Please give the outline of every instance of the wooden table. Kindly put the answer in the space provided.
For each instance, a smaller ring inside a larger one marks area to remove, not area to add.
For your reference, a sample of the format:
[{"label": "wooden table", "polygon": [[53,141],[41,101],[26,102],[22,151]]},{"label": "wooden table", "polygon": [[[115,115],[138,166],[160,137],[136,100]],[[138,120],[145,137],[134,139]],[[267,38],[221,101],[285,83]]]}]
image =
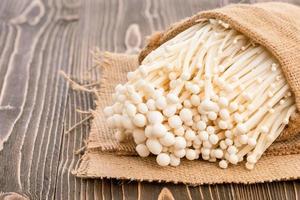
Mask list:
[{"label": "wooden table", "polygon": [[[94,108],[92,95],[82,92],[72,91],[57,71],[62,70],[69,74],[81,83],[96,83],[100,73],[92,65],[90,50],[97,46],[102,50],[119,52],[136,53],[144,44],[145,37],[156,30],[161,30],[171,23],[204,9],[219,7],[233,2],[229,0],[133,0],[50,0],[46,1],[38,0],[1,0],[0,5],[0,199],[143,199],[192,199],[297,199],[300,195],[300,181],[287,181],[261,184],[245,185],[237,184],[205,185],[197,187],[190,187],[183,185],[156,183],[142,183],[113,180],[84,180],[76,178],[69,173],[77,163],[79,156],[73,153],[83,146],[89,130],[88,124],[84,123],[76,128],[69,134],[64,134],[64,130],[69,130],[77,122],[87,117],[75,111],[76,109],[87,110]],[[293,3],[300,4],[300,0],[293,0]]]}]

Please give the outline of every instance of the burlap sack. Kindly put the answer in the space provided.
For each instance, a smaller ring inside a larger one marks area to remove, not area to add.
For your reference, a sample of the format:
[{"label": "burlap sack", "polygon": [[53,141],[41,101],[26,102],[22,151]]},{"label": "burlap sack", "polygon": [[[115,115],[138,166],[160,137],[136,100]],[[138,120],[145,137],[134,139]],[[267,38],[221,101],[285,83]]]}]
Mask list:
[{"label": "burlap sack", "polygon": [[96,107],[86,151],[82,157],[79,165],[73,172],[76,176],[85,178],[94,177],[102,177],[123,179],[156,181],[181,182],[194,185],[208,183],[222,183],[226,182],[243,183],[249,183],[279,180],[296,179],[300,178],[300,133],[300,118],[298,114],[293,117],[284,132],[268,150],[256,165],[255,169],[251,171],[246,170],[243,165],[231,166],[225,170],[219,168],[216,164],[205,161],[190,161],[184,160],[179,167],[158,167],[153,158],[137,158],[134,148],[134,144],[131,140],[120,144],[114,139],[112,131],[106,126],[104,116],[102,111],[105,106],[111,104],[111,95],[116,84],[126,81],[126,73],[135,69],[145,56],[154,49],[180,32],[202,20],[209,18],[221,19],[229,24],[235,29],[267,48],[279,61],[290,86],[295,96],[298,110],[300,110],[300,70],[299,66],[300,62],[300,8],[285,3],[263,3],[252,5],[234,5],[210,11],[202,12],[192,17],[174,25],[165,32],[158,33],[151,37],[148,45],[141,53],[139,57],[119,54],[105,53],[98,59],[102,69],[102,79]]}]

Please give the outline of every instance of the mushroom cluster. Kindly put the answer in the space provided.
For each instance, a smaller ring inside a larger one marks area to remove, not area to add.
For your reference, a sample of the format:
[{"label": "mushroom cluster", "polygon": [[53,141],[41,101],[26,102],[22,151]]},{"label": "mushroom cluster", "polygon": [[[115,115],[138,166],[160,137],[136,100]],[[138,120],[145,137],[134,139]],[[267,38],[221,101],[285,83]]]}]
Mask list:
[{"label": "mushroom cluster", "polygon": [[227,168],[229,163],[236,165],[246,159],[245,165],[247,169],[252,169],[264,152],[276,139],[289,121],[290,117],[296,110],[295,102],[279,65],[274,57],[263,47],[254,43],[248,38],[233,29],[227,24],[219,20],[212,19],[192,26],[150,53],[136,70],[127,74],[128,82],[123,85],[117,85],[113,97],[114,104],[104,109],[108,126],[116,130],[115,136],[120,142],[131,137],[136,144],[136,151],[142,157],[146,157],[151,154],[156,155],[156,160],[159,166],[178,166],[184,157],[189,160],[202,159],[214,162],[218,161],[221,168]]}]

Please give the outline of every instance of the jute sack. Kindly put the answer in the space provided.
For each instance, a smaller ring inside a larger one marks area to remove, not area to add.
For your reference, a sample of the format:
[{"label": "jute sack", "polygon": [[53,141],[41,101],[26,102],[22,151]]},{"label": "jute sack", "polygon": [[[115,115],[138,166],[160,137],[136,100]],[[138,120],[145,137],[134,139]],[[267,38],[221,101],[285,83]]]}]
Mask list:
[{"label": "jute sack", "polygon": [[136,156],[133,141],[118,143],[114,138],[113,133],[106,125],[103,108],[112,102],[111,95],[116,84],[126,82],[126,72],[134,70],[147,54],[182,31],[199,22],[210,18],[221,19],[243,34],[267,48],[278,60],[281,65],[285,76],[295,96],[298,110],[300,109],[300,8],[292,5],[281,3],[262,3],[251,5],[233,5],[218,9],[199,13],[172,26],[164,32],[158,33],[151,37],[147,46],[138,56],[132,56],[121,54],[104,53],[97,56],[97,63],[102,67],[102,77],[95,111],[86,152],[82,157],[80,163],[73,172],[76,176],[86,178],[101,177],[136,180],[179,182],[188,184],[221,183],[227,182],[242,183],[250,183],[281,180],[296,179],[300,178],[300,133],[300,115],[296,114],[291,120],[288,126],[274,144],[273,143],[256,165],[254,170],[250,171],[246,170],[243,165],[231,166],[225,170],[218,168],[216,164],[201,160],[193,161],[184,160],[179,167],[158,167],[154,158],[140,158]]}]

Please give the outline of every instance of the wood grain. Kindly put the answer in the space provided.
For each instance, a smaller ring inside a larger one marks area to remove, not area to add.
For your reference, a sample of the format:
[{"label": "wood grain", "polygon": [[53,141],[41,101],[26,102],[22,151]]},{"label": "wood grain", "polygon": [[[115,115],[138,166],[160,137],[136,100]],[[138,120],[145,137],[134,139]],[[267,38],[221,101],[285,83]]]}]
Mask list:
[{"label": "wood grain", "polygon": [[[211,185],[206,185],[195,187],[161,183],[138,183],[133,181],[103,180],[88,180],[78,179],[71,175],[71,171],[78,162],[79,156],[73,153],[84,145],[89,129],[88,123],[83,123],[68,134],[63,134],[77,123],[88,115],[77,113],[75,109],[88,110],[94,107],[92,94],[72,90],[57,72],[61,69],[82,84],[95,83],[102,73],[93,67],[90,50],[96,47],[105,50],[117,52],[136,53],[145,45],[145,37],[156,30],[161,30],[171,23],[204,9],[209,9],[237,2],[236,0],[185,0],[127,0],[46,0],[1,0],[0,5],[0,183],[0,199],[134,199],[298,199],[300,195],[300,181],[289,181],[248,185],[233,184]],[[290,2],[300,5],[299,0],[291,0]],[[253,2],[255,0],[247,0],[242,3]]]}]

